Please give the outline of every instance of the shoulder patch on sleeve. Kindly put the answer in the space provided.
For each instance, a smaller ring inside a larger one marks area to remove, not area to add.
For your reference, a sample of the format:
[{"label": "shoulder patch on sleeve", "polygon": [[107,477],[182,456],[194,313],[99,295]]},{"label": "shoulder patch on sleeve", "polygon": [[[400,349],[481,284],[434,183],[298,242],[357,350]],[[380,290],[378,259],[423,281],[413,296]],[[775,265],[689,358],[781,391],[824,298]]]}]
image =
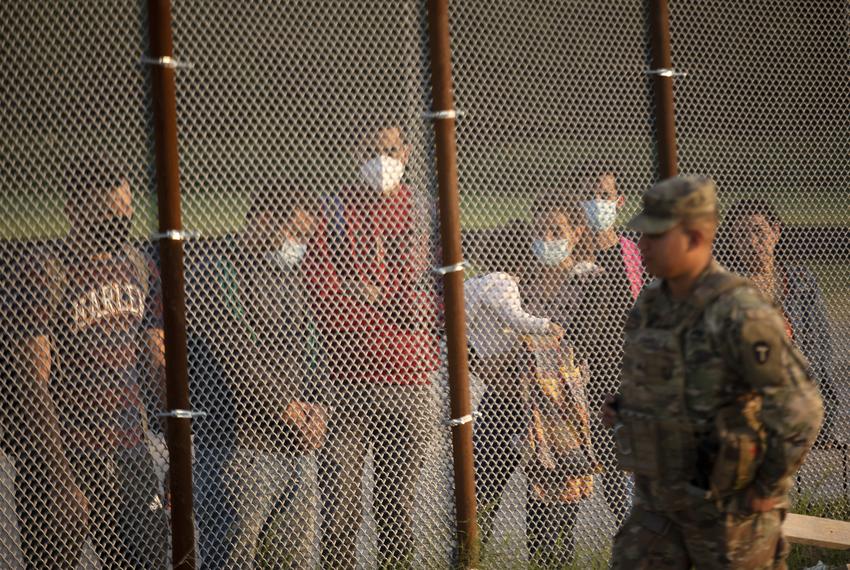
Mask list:
[{"label": "shoulder patch on sleeve", "polygon": [[770,356],[771,349],[769,343],[765,341],[757,341],[752,344],[753,358],[756,364],[761,365],[767,363]]}]

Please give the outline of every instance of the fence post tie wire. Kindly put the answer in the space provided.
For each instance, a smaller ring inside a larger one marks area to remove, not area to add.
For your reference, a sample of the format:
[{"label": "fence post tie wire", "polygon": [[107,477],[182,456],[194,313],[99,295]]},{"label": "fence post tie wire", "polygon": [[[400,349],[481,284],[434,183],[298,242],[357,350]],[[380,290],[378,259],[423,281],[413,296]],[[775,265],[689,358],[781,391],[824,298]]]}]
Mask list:
[{"label": "fence post tie wire", "polygon": [[689,73],[685,71],[677,71],[673,69],[669,68],[660,68],[658,69],[649,69],[645,71],[645,75],[658,75],[664,77],[686,77]]},{"label": "fence post tie wire", "polygon": [[166,417],[172,417],[182,419],[192,419],[207,416],[206,412],[200,411],[196,411],[180,409],[176,409],[155,414],[157,418]]},{"label": "fence post tie wire", "polygon": [[454,119],[459,118],[460,114],[457,110],[451,109],[449,110],[444,110],[436,111],[434,110],[423,113],[423,117],[427,119],[437,120],[444,119]]},{"label": "fence post tie wire", "polygon": [[468,264],[465,260],[463,260],[457,263],[445,266],[434,268],[434,273],[441,275],[445,275],[456,272],[464,271]]},{"label": "fence post tie wire", "polygon": [[168,230],[164,232],[158,232],[151,235],[151,240],[160,240],[185,241],[197,237],[197,233],[183,230]]},{"label": "fence post tie wire", "polygon": [[478,411],[473,411],[472,413],[463,416],[459,418],[454,418],[447,420],[444,422],[447,426],[452,427],[457,427],[465,424],[470,423],[479,418],[482,414]]},{"label": "fence post tie wire", "polygon": [[181,62],[169,56],[165,56],[158,58],[153,58],[144,54],[141,59],[141,63],[144,65],[160,66],[169,69],[179,69],[177,68],[192,69],[195,65],[190,62]]}]

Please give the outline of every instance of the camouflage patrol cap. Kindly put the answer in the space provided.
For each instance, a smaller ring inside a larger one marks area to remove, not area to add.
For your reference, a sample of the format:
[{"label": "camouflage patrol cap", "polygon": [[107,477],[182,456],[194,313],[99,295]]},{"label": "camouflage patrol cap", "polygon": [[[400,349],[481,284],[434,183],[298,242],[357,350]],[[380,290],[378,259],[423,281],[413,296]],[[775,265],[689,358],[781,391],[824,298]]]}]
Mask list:
[{"label": "camouflage patrol cap", "polygon": [[629,221],[628,228],[647,234],[659,234],[667,232],[681,222],[711,214],[717,214],[716,186],[712,179],[704,176],[678,176],[658,182],[645,192],[642,198],[643,210]]}]

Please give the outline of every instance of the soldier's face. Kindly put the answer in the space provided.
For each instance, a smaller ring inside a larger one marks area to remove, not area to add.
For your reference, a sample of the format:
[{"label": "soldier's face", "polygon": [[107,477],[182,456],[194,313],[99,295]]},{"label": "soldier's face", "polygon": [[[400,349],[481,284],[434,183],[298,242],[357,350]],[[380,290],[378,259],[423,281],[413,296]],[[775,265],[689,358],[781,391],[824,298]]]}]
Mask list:
[{"label": "soldier's face", "polygon": [[691,237],[681,224],[662,234],[642,234],[638,243],[647,271],[653,276],[666,279],[674,278],[684,273],[689,268],[687,264],[691,248]]}]

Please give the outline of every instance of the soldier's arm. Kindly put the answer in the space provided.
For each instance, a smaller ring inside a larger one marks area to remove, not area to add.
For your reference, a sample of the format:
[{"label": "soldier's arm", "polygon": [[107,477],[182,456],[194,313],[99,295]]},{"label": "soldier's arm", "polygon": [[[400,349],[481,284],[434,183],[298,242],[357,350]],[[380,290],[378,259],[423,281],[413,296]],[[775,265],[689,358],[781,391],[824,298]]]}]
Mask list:
[{"label": "soldier's arm", "polygon": [[756,497],[766,498],[781,497],[790,489],[791,477],[801,464],[815,439],[820,428],[823,412],[820,396],[807,374],[805,361],[788,339],[782,317],[774,308],[763,302],[738,309],[738,314],[731,319],[733,332],[728,338],[733,341],[730,351],[738,368],[744,389],[761,398],[760,419],[766,435],[763,460],[756,474],[753,490]]}]

